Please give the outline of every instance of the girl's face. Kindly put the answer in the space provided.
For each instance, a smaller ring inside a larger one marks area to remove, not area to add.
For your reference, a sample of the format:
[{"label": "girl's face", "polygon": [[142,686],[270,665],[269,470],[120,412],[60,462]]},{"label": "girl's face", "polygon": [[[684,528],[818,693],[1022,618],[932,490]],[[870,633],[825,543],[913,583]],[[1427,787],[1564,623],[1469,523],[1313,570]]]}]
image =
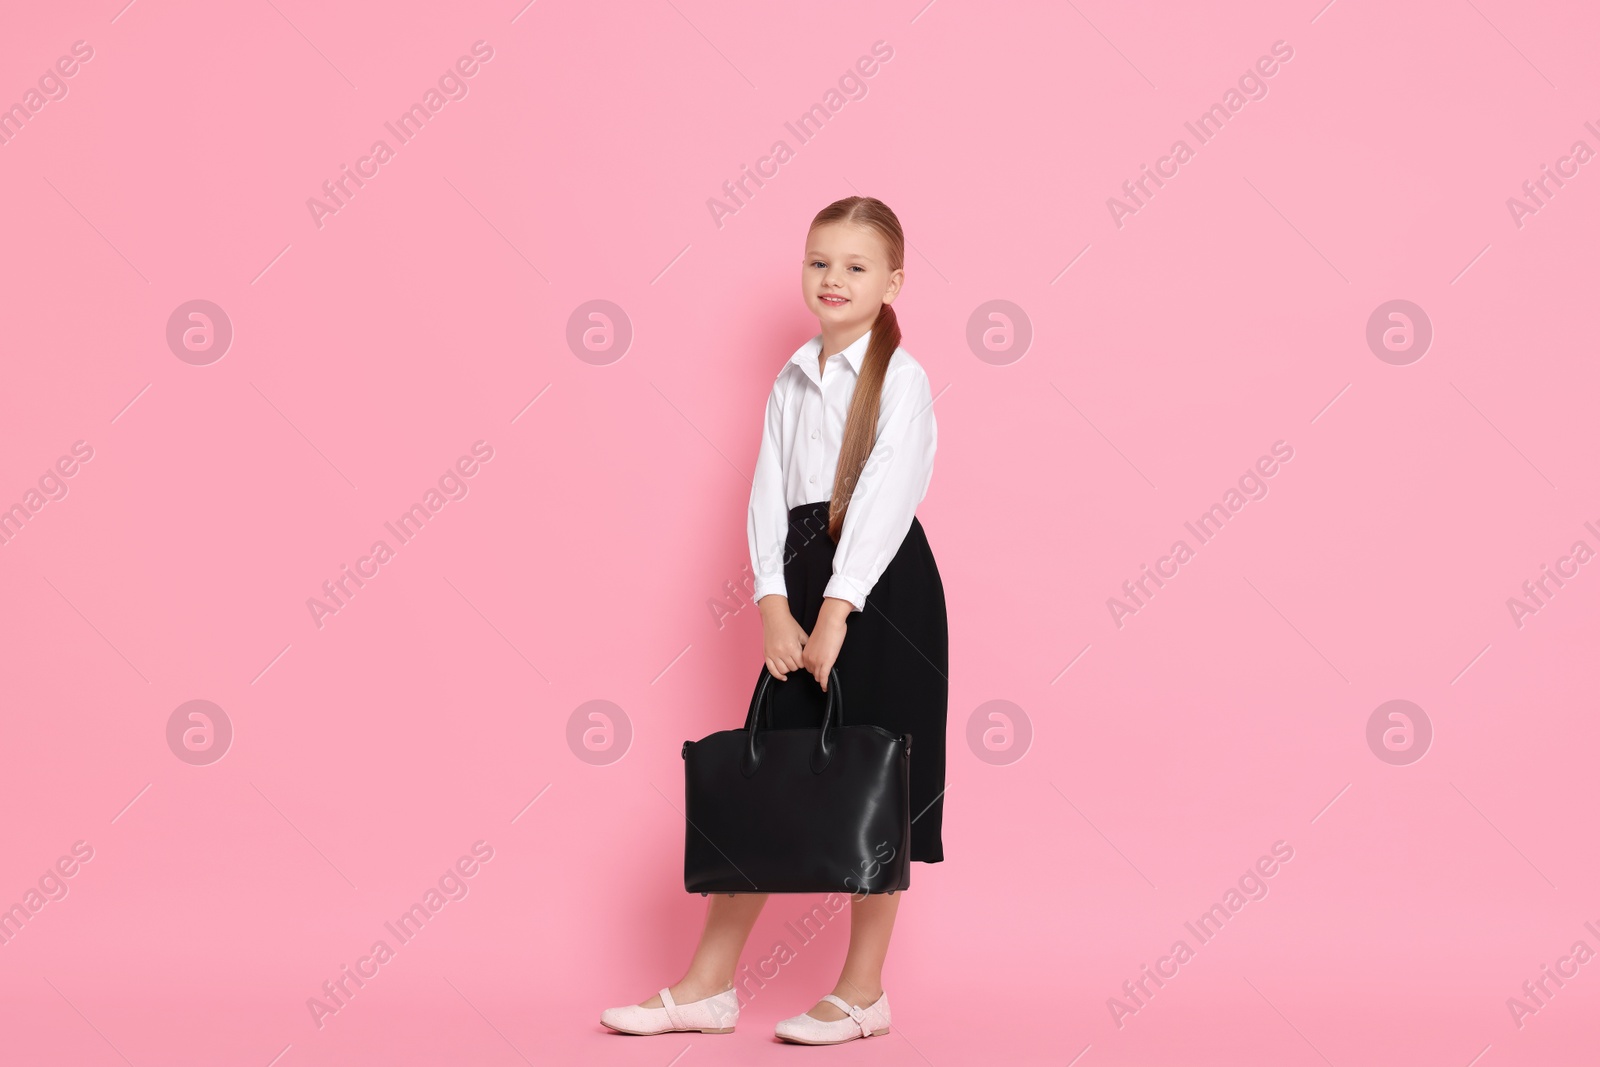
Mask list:
[{"label": "girl's face", "polygon": [[903,281],[903,270],[890,270],[887,250],[880,235],[870,227],[854,223],[832,222],[813,228],[808,235],[802,273],[802,292],[808,307],[824,326],[847,330],[853,327],[869,328],[876,319],[882,304],[891,303]]}]

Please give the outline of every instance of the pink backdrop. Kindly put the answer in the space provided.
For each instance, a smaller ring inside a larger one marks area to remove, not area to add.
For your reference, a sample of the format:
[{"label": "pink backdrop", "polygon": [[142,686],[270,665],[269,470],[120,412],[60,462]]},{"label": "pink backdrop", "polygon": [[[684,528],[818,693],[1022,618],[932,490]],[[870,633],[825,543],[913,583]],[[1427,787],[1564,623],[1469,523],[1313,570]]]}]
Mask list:
[{"label": "pink backdrop", "polygon": [[[815,331],[795,285],[805,223],[828,201],[857,192],[885,199],[907,227],[904,343],[932,376],[942,448],[921,516],[945,577],[951,624],[947,863],[915,867],[886,973],[895,1031],[844,1054],[898,1064],[1569,1064],[1593,1061],[1600,967],[1600,865],[1594,849],[1600,518],[1593,327],[1600,117],[1590,4],[1112,4],[653,2],[321,5],[299,0],[13,4],[0,47],[0,173],[6,211],[0,405],[6,836],[1,863],[0,1028],[8,1064],[751,1063],[793,1054],[770,1031],[832,987],[849,932],[842,915],[803,941],[791,926],[821,898],[773,897],[745,956],[753,974],[786,942],[732,1036],[615,1037],[597,1025],[601,1007],[639,1000],[681,976],[707,901],[682,891],[681,741],[737,724],[760,660],[760,620],[735,594],[746,577],[745,512],[763,399],[782,360]],[[351,966],[366,983],[320,1020],[307,1003]],[[434,887],[432,918],[407,941],[388,928]],[[1204,941],[1189,927],[1216,904],[1228,921]]]}]

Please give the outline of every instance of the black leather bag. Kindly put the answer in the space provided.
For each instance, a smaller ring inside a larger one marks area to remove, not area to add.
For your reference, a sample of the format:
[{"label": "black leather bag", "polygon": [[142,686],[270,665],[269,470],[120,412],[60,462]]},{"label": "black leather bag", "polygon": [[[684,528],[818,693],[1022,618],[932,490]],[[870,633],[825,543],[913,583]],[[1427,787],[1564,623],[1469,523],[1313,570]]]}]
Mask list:
[{"label": "black leather bag", "polygon": [[[875,725],[844,725],[842,691],[837,670],[831,671],[823,723],[817,728],[772,729],[768,684],[800,684],[809,674],[780,683],[764,669],[743,728],[712,733],[698,741],[684,741],[686,820],[684,875],[686,891],[703,893],[880,893],[908,889],[910,869],[910,734],[898,735]],[[762,708],[766,709],[767,729],[758,729]]]}]

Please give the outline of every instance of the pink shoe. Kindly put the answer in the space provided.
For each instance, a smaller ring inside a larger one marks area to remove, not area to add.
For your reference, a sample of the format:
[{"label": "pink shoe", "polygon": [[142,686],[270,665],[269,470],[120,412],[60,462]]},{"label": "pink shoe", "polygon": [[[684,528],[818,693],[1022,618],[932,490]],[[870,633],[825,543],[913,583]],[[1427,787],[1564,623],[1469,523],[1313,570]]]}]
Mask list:
[{"label": "pink shoe", "polygon": [[776,1024],[775,1035],[786,1041],[812,1045],[833,1044],[871,1036],[888,1034],[890,1026],[890,1012],[886,991],[873,1004],[865,1008],[851,1006],[842,999],[830,993],[821,998],[848,1013],[848,1018],[828,1021],[820,1020],[808,1014],[803,1014],[782,1020]]},{"label": "pink shoe", "polygon": [[737,990],[733,988],[703,999],[679,1005],[674,1001],[667,987],[659,991],[663,1007],[645,1007],[635,1004],[604,1009],[599,1021],[608,1028],[627,1034],[644,1035],[682,1031],[697,1031],[710,1034],[733,1033],[739,1012]]}]

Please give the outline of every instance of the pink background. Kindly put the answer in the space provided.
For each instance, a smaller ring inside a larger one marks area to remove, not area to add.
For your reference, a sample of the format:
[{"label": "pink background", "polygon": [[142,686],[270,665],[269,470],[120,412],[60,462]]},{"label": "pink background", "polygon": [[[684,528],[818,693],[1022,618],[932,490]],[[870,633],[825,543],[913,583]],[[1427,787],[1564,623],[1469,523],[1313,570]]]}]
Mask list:
[{"label": "pink background", "polygon": [[[80,39],[95,53],[0,151],[7,253],[1,260],[0,507],[20,503],[77,440],[94,453],[0,550],[5,656],[0,903],[18,902],[77,840],[94,854],[0,951],[0,1028],[8,1064],[751,1063],[789,1055],[770,1028],[832,988],[849,933],[843,916],[802,947],[787,926],[821,898],[774,897],[749,943],[752,970],[783,938],[798,955],[748,1001],[735,1036],[615,1037],[597,1024],[601,1007],[640,1000],[682,976],[707,901],[682,891],[681,741],[738,724],[761,658],[759,618],[725,591],[745,574],[745,510],[765,393],[783,360],[816,330],[795,285],[806,223],[828,201],[857,192],[886,200],[907,228],[904,343],[933,379],[942,448],[921,516],[945,578],[951,626],[947,863],[914,868],[886,973],[894,1032],[838,1054],[899,1064],[1570,1064],[1594,1060],[1600,963],[1591,961],[1519,1029],[1505,1002],[1600,922],[1594,771],[1600,564],[1592,561],[1519,628],[1506,601],[1600,523],[1592,309],[1600,163],[1590,162],[1519,228],[1505,202],[1600,124],[1591,5],[1506,3],[1134,5],[664,2],[408,5],[108,0],[16,6],[0,39],[0,104],[19,100]],[[306,1005],[479,840],[494,858],[320,1030]],[[481,39],[494,57],[320,229],[305,204]],[[494,457],[320,629],[305,605],[481,439]],[[1106,606],[1281,439],[1294,457],[1120,629]],[[195,298],[221,306],[235,333],[223,358],[195,366],[167,346],[168,318]],[[1373,709],[1395,698],[1418,704],[1434,732],[1424,758],[1395,766],[1367,745]],[[235,733],[222,760],[191,766],[168,745],[168,721],[191,699],[217,704]],[[1421,306],[1435,334],[1422,358],[1385,362],[1366,343],[1368,317],[1396,298]],[[1295,853],[1209,945],[1184,930],[1279,840]],[[1294,54],[1203,147],[1184,129],[1281,40]],[[786,130],[878,42],[894,51],[809,144]],[[1181,936],[1196,955],[1120,1028],[1106,1003]],[[1120,228],[1105,205],[1182,136],[1197,153]],[[719,227],[706,204],[781,138],[795,155]],[[597,354],[569,345],[569,321],[594,299],[617,305],[632,342]],[[968,344],[992,300],[1011,301],[1032,342],[992,353]],[[568,729],[588,700],[614,702],[612,747],[590,764]],[[966,740],[989,701],[1012,702],[1013,746],[995,754]]]}]

